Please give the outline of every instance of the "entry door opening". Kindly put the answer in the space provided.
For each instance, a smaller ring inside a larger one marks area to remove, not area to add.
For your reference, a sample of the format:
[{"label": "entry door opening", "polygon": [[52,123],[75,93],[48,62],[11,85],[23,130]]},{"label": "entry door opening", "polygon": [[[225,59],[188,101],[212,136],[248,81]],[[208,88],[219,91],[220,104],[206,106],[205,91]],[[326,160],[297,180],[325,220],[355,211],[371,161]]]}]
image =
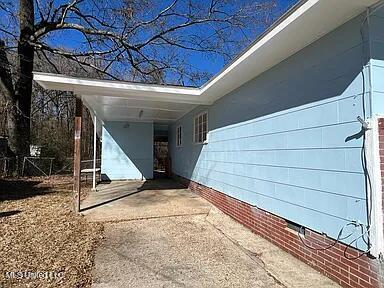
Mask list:
[{"label": "entry door opening", "polygon": [[154,142],[154,178],[165,178],[167,175],[166,170],[167,172],[168,158],[168,141],[167,137],[155,137]]},{"label": "entry door opening", "polygon": [[170,175],[170,164],[168,146],[168,124],[158,123],[154,123],[154,135],[153,140],[154,138],[153,159],[153,178],[164,178]]}]

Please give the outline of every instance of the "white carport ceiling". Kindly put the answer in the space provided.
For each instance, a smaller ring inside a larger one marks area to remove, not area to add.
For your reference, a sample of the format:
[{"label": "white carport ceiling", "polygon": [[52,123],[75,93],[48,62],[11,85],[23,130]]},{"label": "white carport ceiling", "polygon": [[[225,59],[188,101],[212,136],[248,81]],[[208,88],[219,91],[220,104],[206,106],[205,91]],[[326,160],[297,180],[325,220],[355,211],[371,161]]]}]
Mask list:
[{"label": "white carport ceiling", "polygon": [[43,88],[74,92],[78,97],[82,97],[88,107],[95,112],[101,121],[148,121],[169,123],[179,118],[198,105],[209,105],[224,95],[229,93],[315,41],[378,2],[377,0],[306,0],[300,2],[264,33],[243,53],[227,66],[218,74],[200,88],[155,85],[103,80],[86,79],[53,74],[34,72],[34,78]]},{"label": "white carport ceiling", "polygon": [[134,83],[119,81],[88,79],[54,74],[34,72],[34,80],[46,89],[51,89],[74,92],[77,96],[81,97],[89,109],[95,112],[97,117],[102,121],[135,121],[169,123],[178,119],[186,113],[198,105],[212,104],[207,100],[199,96],[200,89],[180,86],[170,86],[146,84]]},{"label": "white carport ceiling", "polygon": [[83,95],[82,98],[97,114],[101,119],[111,121],[140,121],[147,122],[145,121],[154,122],[171,122],[176,120],[183,116],[186,113],[196,107],[196,104],[160,101],[144,100],[119,97],[95,95]]}]

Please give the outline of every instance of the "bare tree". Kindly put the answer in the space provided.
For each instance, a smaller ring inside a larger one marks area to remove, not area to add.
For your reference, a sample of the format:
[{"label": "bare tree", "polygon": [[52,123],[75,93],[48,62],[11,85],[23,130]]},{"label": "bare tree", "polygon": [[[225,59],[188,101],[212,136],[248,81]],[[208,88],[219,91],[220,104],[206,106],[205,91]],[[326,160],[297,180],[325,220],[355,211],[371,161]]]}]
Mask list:
[{"label": "bare tree", "polygon": [[[274,19],[275,0],[216,0],[204,1],[182,0],[161,1],[149,0],[68,0],[68,2],[51,0],[19,0],[18,4],[11,0],[3,0],[0,5],[0,86],[7,104],[7,124],[10,147],[16,155],[27,155],[30,139],[31,95],[32,91],[32,73],[36,52],[50,62],[49,53],[59,55],[84,67],[91,67],[109,78],[126,80],[196,85],[210,77],[208,71],[200,71],[191,65],[189,60],[193,53],[203,53],[208,56],[221,56],[225,63],[249,41],[249,37]],[[8,49],[17,52],[16,66],[11,66],[7,54]]]}]

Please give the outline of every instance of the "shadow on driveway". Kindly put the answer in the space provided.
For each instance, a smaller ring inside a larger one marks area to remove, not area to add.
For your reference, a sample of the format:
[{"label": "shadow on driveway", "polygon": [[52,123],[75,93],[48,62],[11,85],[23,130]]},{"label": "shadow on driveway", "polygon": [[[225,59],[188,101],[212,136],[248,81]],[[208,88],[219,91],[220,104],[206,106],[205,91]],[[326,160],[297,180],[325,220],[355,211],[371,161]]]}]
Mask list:
[{"label": "shadow on driveway", "polygon": [[116,221],[158,217],[192,214],[207,213],[209,204],[177,182],[169,179],[155,179],[157,180],[139,181],[113,181],[107,184],[98,185],[97,190],[90,192],[86,199],[81,204],[81,211],[90,221]]}]

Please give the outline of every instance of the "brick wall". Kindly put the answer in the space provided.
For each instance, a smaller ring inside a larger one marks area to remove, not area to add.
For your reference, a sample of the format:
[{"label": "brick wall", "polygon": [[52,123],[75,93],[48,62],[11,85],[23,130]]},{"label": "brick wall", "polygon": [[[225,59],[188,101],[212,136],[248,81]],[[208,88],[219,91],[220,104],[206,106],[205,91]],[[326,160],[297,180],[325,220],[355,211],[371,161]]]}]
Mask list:
[{"label": "brick wall", "polygon": [[[379,148],[380,160],[381,180],[383,189],[382,192],[384,195],[384,118],[380,118],[379,120],[378,118],[378,124],[379,144]],[[383,194],[382,201],[382,207],[384,207],[384,196]],[[384,227],[384,222],[383,225]]]},{"label": "brick wall", "polygon": [[[220,192],[176,175],[175,178],[186,185],[190,189],[204,198],[216,206],[221,210],[248,228],[255,233],[263,237],[306,263],[338,283],[343,287],[364,288],[382,287],[379,282],[379,277],[378,273],[380,265],[377,259],[372,259],[365,255],[355,260],[348,260],[344,255],[345,245],[338,243],[331,248],[323,251],[313,250],[304,246],[298,237],[297,233],[287,228],[287,223],[284,219],[231,197]],[[305,240],[308,245],[317,247],[315,243],[319,243],[327,247],[335,241],[308,229],[305,229]],[[358,256],[359,252],[349,247],[346,254],[350,258]],[[384,151],[384,119],[381,125],[383,134],[383,153]],[[384,152],[383,154],[383,164],[384,162]]]}]

